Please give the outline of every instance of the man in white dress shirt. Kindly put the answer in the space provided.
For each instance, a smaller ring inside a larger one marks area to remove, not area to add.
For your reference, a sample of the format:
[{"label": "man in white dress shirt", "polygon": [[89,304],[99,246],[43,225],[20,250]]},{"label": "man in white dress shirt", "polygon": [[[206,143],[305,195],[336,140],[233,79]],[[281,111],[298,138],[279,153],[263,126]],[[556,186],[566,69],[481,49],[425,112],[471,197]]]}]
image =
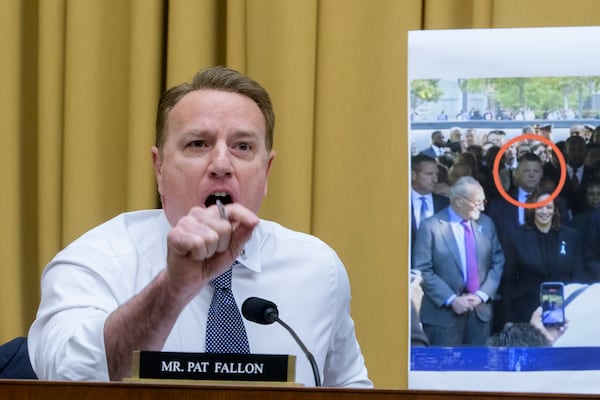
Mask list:
[{"label": "man in white dress shirt", "polygon": [[420,154],[412,157],[411,162],[411,249],[416,236],[417,229],[422,221],[440,211],[449,205],[450,201],[447,197],[433,193],[435,186],[438,181],[438,166],[435,158],[422,154]]},{"label": "man in white dress shirt", "polygon": [[[152,148],[152,159],[163,208],[122,214],[86,233],[58,254],[45,268],[42,278],[42,298],[36,319],[29,332],[29,351],[34,370],[41,379],[78,380],[120,380],[131,373],[132,351],[138,350],[204,352],[207,316],[214,290],[209,281],[225,272],[237,261],[233,268],[232,291],[238,305],[251,295],[268,299],[279,305],[281,318],[294,328],[315,357],[324,386],[371,387],[350,314],[350,287],[345,269],[334,251],[316,237],[289,230],[273,222],[261,220],[256,215],[267,190],[267,178],[276,152],[272,151],[274,116],[269,96],[260,85],[242,74],[224,67],[214,67],[197,74],[192,81],[170,89],[163,94],[158,105],[156,146]],[[315,385],[310,364],[292,337],[278,325],[261,325],[244,321],[251,353],[297,354],[296,381],[308,386]]]},{"label": "man in white dress shirt", "polygon": [[431,146],[421,151],[420,154],[424,154],[434,158],[444,155],[447,151],[446,142],[443,132],[438,130],[432,132],[431,137]]}]

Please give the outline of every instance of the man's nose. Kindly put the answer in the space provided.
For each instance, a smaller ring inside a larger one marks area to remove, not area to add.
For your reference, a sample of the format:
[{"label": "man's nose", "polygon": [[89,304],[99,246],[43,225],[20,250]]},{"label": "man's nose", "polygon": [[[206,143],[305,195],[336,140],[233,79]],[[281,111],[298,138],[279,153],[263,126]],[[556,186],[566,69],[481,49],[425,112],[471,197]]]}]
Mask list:
[{"label": "man's nose", "polygon": [[223,177],[230,176],[233,170],[233,166],[231,160],[231,155],[228,148],[226,144],[217,144],[211,152],[211,161],[209,167],[209,172],[211,176],[216,177]]}]

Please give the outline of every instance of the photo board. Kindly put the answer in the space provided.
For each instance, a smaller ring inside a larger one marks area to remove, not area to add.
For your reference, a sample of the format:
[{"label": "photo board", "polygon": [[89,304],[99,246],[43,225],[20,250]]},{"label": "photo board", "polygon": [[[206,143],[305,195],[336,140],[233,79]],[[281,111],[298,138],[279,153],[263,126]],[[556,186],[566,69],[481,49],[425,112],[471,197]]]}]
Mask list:
[{"label": "photo board", "polygon": [[[446,139],[451,128],[459,127],[464,134],[468,128],[476,129],[480,138],[499,128],[505,132],[507,141],[521,135],[524,126],[537,127],[550,124],[553,130],[552,142],[564,140],[569,136],[569,127],[575,123],[594,127],[600,125],[600,56],[600,27],[566,27],[556,28],[482,29],[411,31],[408,36],[408,85],[410,157],[431,146],[431,133],[436,130],[444,131]],[[575,339],[556,346],[544,347],[446,347],[427,346],[411,347],[409,359],[409,389],[418,389],[569,393],[600,393],[600,319],[592,316],[600,314],[600,290],[592,283],[576,300],[580,305],[587,304],[586,311],[569,313],[570,306],[566,307],[567,330]],[[523,90],[535,91],[538,102],[533,104],[511,101],[511,97],[523,96]],[[576,290],[577,286],[567,285],[565,291],[566,297]],[[554,89],[561,85],[564,89],[557,100]],[[547,102],[539,102],[547,90]],[[409,216],[413,212],[409,198]],[[410,269],[412,257],[409,253],[408,262]],[[413,294],[409,292],[409,305]]]}]

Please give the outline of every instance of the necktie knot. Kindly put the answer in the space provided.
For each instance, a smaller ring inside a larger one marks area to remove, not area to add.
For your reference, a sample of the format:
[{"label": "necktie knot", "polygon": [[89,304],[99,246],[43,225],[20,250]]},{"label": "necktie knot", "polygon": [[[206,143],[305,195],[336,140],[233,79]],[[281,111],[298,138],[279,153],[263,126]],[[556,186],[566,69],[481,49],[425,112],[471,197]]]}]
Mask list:
[{"label": "necktie knot", "polygon": [[229,269],[222,274],[214,278],[210,281],[213,286],[217,289],[231,289],[232,281],[232,268],[236,265],[240,263],[236,260]]},{"label": "necktie knot", "polygon": [[424,196],[419,197],[419,198],[421,202],[421,210],[422,212],[426,212],[427,211],[429,207],[428,208],[427,197],[425,196]]},{"label": "necktie knot", "polygon": [[215,288],[216,289],[231,289],[232,272],[232,268],[230,267],[227,271],[211,280],[211,282]]}]

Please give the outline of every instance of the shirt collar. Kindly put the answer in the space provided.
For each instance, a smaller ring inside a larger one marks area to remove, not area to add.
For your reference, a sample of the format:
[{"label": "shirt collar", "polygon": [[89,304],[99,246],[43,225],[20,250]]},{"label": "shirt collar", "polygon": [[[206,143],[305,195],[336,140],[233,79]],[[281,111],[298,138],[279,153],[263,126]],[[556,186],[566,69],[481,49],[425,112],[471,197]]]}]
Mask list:
[{"label": "shirt collar", "polygon": [[262,219],[254,230],[250,239],[246,244],[242,253],[238,256],[237,261],[244,266],[249,269],[256,272],[261,272],[261,264],[260,249],[262,237],[262,231],[261,227],[262,223]]},{"label": "shirt collar", "polygon": [[453,223],[461,223],[463,220],[463,218],[458,215],[454,210],[452,207],[448,207],[449,219],[450,222]]},{"label": "shirt collar", "polygon": [[518,196],[517,200],[521,201],[521,200],[525,199],[525,201],[522,202],[524,202],[526,201],[527,197],[528,196],[532,193],[530,192],[528,192],[523,189],[524,188],[518,187]]},{"label": "shirt collar", "polygon": [[429,200],[432,199],[432,195],[431,193],[422,195],[423,194],[420,194],[413,189],[411,189],[411,191],[413,202],[420,201],[420,198],[424,196],[425,197]]},{"label": "shirt collar", "polygon": [[432,143],[432,147],[435,151],[436,155],[442,155],[444,152],[443,148],[436,145],[433,145]]},{"label": "shirt collar", "polygon": [[161,212],[157,218],[157,223],[159,227],[159,232],[160,230],[162,238],[161,242],[163,247],[163,252],[166,258],[168,249],[167,248],[167,237],[168,233],[172,228],[169,222],[163,209],[161,209]]},{"label": "shirt collar", "polygon": [[513,170],[516,169],[518,164],[517,161],[518,160],[513,160],[513,162],[509,164],[507,163],[505,163],[505,165],[508,169],[509,168]]}]

